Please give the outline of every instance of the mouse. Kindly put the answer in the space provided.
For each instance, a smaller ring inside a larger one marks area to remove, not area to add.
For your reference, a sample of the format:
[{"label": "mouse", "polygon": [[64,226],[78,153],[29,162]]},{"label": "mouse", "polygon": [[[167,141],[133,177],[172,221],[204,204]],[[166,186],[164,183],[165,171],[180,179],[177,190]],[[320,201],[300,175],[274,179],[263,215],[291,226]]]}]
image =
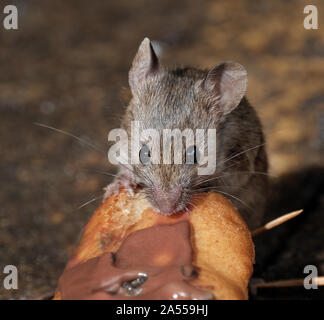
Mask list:
[{"label": "mouse", "polygon": [[207,70],[202,70],[191,67],[170,68],[162,64],[150,40],[146,37],[140,45],[131,66],[128,77],[131,97],[121,121],[121,126],[127,133],[131,141],[131,123],[136,121],[142,130],[153,128],[158,131],[166,129],[215,129],[216,157],[216,166],[213,173],[199,176],[198,171],[201,164],[197,162],[199,146],[190,146],[182,150],[184,157],[189,156],[194,160],[189,163],[152,163],[152,150],[146,141],[141,141],[139,152],[139,163],[120,164],[117,175],[112,183],[105,188],[104,199],[126,188],[132,196],[137,189],[150,203],[154,210],[164,215],[171,215],[181,211],[189,211],[193,203],[192,199],[203,192],[215,191],[220,193],[232,201],[250,229],[255,228],[261,224],[266,206],[268,185],[268,164],[263,131],[260,119],[246,97],[247,83],[247,71],[241,64],[231,61],[222,62]]}]

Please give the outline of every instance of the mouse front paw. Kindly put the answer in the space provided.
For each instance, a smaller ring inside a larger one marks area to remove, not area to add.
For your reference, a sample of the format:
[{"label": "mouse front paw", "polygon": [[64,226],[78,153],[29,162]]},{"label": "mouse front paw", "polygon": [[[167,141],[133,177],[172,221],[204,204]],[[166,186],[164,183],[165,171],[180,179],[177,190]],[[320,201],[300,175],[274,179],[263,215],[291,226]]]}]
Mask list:
[{"label": "mouse front paw", "polygon": [[125,189],[132,198],[134,195],[134,191],[137,185],[136,184],[133,180],[128,177],[120,176],[122,177],[118,177],[115,181],[108,185],[104,188],[105,192],[103,197],[103,201],[105,201],[109,196],[113,195],[117,195],[121,189]]}]

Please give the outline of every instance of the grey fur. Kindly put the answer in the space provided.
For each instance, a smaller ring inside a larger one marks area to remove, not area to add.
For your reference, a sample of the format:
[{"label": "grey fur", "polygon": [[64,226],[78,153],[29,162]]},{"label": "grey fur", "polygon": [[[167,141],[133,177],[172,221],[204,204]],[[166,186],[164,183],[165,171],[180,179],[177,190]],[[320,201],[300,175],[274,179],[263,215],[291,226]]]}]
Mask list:
[{"label": "grey fur", "polygon": [[[170,70],[154,63],[154,71],[149,69],[145,73],[142,60],[146,59],[145,54],[151,56],[153,49],[145,39],[142,44],[141,55],[137,54],[130,72],[130,82],[133,95],[122,121],[122,127],[127,130],[130,138],[130,122],[138,119],[142,129],[154,128],[159,130],[177,128],[181,130],[188,128],[194,129],[203,128],[215,128],[217,133],[217,169],[213,176],[197,176],[197,165],[190,165],[186,164],[176,165],[153,164],[145,165],[140,164],[127,168],[121,167],[119,180],[125,180],[121,184],[125,186],[125,181],[130,180],[134,186],[141,186],[143,193],[158,211],[158,207],[152,194],[155,185],[163,190],[172,192],[175,186],[180,186],[183,190],[183,195],[178,204],[177,211],[190,206],[190,200],[195,194],[215,189],[230,199],[236,206],[250,228],[254,228],[261,223],[266,202],[267,186],[267,161],[261,124],[255,111],[244,96],[238,105],[229,110],[221,106],[223,91],[217,90],[213,93],[203,85],[210,73],[192,68],[187,68]],[[138,63],[141,63],[141,81],[136,81],[136,70]],[[235,92],[235,73],[231,89]],[[119,187],[121,183],[117,180],[114,185]],[[237,69],[238,64],[231,64]]]}]

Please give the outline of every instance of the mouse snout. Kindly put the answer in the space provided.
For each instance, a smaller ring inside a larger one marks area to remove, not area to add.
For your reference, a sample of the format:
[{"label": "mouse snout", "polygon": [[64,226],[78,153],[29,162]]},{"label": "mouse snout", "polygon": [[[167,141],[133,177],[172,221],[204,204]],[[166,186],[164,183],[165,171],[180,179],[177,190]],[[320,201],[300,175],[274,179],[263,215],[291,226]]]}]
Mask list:
[{"label": "mouse snout", "polygon": [[182,187],[176,187],[169,191],[162,190],[162,189],[158,187],[154,187],[153,190],[152,194],[157,206],[161,213],[163,213],[167,215],[171,215],[171,214],[176,212],[180,201],[182,196]]}]

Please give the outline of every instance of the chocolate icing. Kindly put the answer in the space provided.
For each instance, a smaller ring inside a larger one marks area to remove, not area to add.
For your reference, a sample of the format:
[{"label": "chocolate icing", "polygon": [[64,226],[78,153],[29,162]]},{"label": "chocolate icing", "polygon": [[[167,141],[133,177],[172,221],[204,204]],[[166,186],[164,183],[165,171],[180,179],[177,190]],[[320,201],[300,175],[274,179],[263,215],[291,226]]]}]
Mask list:
[{"label": "chocolate icing", "polygon": [[197,275],[197,271],[192,264],[192,249],[190,241],[190,226],[188,221],[184,221],[171,225],[160,225],[133,232],[126,239],[116,253],[105,253],[98,257],[89,260],[64,271],[59,281],[59,288],[62,299],[181,299],[213,299],[212,294],[195,287],[190,283]]}]

